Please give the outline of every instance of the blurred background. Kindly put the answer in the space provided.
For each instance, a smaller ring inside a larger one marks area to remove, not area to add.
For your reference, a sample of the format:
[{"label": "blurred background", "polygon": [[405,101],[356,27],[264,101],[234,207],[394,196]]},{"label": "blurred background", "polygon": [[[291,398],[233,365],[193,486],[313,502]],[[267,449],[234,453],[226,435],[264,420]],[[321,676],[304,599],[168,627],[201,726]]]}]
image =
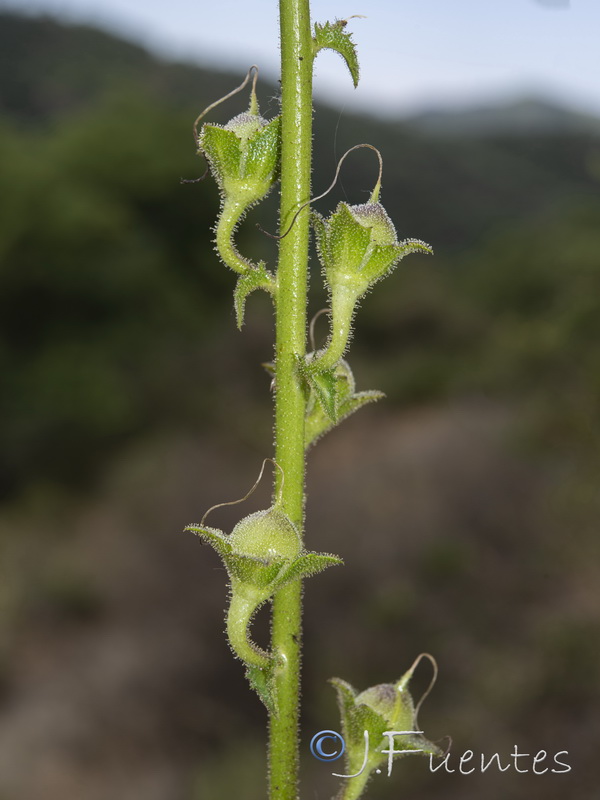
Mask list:
[{"label": "blurred background", "polygon": [[[426,759],[397,762],[392,776],[372,782],[369,798],[521,799],[597,798],[597,744],[600,739],[599,480],[600,466],[600,95],[597,48],[600,9],[594,0],[369,2],[368,8],[315,0],[315,20],[367,13],[368,20],[351,20],[365,78],[354,95],[339,56],[319,55],[315,123],[315,191],[324,190],[344,149],[365,140],[382,149],[385,164],[383,200],[402,237],[418,237],[434,245],[435,258],[411,256],[361,304],[350,357],[359,389],[381,389],[388,399],[362,411],[325,437],[309,455],[307,541],[309,548],[339,553],[347,564],[307,582],[302,737],[303,797],[330,798],[339,764],[317,763],[307,747],[314,732],[340,727],[330,676],[340,676],[359,688],[397,679],[424,649],[437,657],[441,675],[419,718],[429,738],[453,737],[452,752],[499,753],[505,765],[516,744],[523,753],[568,751],[569,774],[527,773],[430,774]],[[216,800],[265,798],[265,716],[223,637],[224,573],[214,553],[180,531],[213,504],[245,495],[272,445],[269,377],[261,365],[272,357],[273,323],[267,298],[251,297],[244,331],[236,331],[231,300],[234,276],[217,262],[210,238],[219,198],[212,182],[180,184],[205,169],[194,152],[190,123],[206,105],[237,86],[250,63],[261,63],[260,109],[267,118],[278,113],[276,4],[45,0],[4,4],[0,10],[0,791],[1,800]],[[376,160],[365,150],[347,159],[339,186],[317,209],[366,200],[376,178]],[[272,242],[254,227],[276,228],[276,195],[251,213],[237,235],[241,252],[275,263]],[[322,280],[314,258],[310,310],[324,306]],[[221,123],[246,107],[242,96],[210,115]],[[211,524],[231,531],[239,510],[215,511]],[[268,504],[266,481],[242,513]],[[266,642],[268,619],[260,615],[255,638]],[[417,695],[430,679],[425,666],[415,680]],[[321,318],[316,343],[327,335]]]}]

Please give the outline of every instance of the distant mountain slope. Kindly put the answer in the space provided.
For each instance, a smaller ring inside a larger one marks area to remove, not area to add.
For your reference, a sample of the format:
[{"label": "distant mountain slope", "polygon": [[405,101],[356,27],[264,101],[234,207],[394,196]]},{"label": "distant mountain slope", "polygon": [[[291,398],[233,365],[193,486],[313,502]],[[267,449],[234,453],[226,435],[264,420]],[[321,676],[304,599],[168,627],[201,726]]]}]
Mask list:
[{"label": "distant mountain slope", "polygon": [[[143,87],[146,92],[155,93],[171,104],[183,106],[217,97],[229,91],[237,76],[187,63],[166,62],[138,45],[91,26],[63,22],[46,15],[23,15],[0,9],[0,113],[26,121],[37,121],[72,111],[95,101],[104,93],[129,87]],[[448,110],[434,109],[413,115],[404,121],[407,126],[420,133],[443,135],[492,135],[509,133],[522,135],[600,133],[600,118],[574,112],[538,98],[522,98],[512,102]],[[276,89],[262,82],[264,94],[274,95]]]},{"label": "distant mountain slope", "polygon": [[232,76],[191,65],[163,61],[137,45],[90,26],[63,23],[47,16],[24,16],[0,10],[0,113],[25,122],[37,122],[69,113],[97,102],[100,97],[111,92],[137,88],[156,95],[169,104],[183,106],[198,102],[200,106],[206,97],[214,98],[231,90]]},{"label": "distant mountain slope", "polygon": [[410,117],[408,121],[413,128],[422,132],[446,135],[490,135],[505,134],[542,135],[564,133],[580,133],[585,132],[600,133],[600,118],[562,108],[550,102],[535,98],[521,98],[513,101],[494,105],[471,106],[463,109],[441,110],[434,109]]}]

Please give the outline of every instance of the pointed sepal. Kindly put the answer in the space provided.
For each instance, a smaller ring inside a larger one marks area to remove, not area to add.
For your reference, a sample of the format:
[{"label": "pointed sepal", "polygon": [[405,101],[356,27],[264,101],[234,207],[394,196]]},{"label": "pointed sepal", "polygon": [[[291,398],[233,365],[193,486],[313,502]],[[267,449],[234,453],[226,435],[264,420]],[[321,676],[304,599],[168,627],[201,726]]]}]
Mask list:
[{"label": "pointed sepal", "polygon": [[278,588],[294,580],[309,577],[317,574],[332,566],[343,565],[343,560],[336,556],[330,554],[311,552],[307,552],[293,561],[278,578]]},{"label": "pointed sepal", "polygon": [[223,532],[218,529],[205,526],[198,524],[190,524],[184,528],[184,531],[189,531],[194,533],[206,543],[211,545],[220,556],[225,559],[232,551],[232,546],[227,536]]},{"label": "pointed sepal", "polygon": [[279,116],[268,122],[257,114],[244,113],[237,116],[224,126],[206,123],[202,127],[198,140],[198,151],[205,155],[214,178],[225,197],[232,198],[247,208],[262,199],[271,189],[278,177],[280,153],[281,123]]},{"label": "pointed sepal", "polygon": [[227,180],[239,176],[242,153],[239,139],[234,131],[215,124],[204,124],[198,140],[198,150],[206,157],[212,174],[220,189],[224,191]]},{"label": "pointed sepal", "polygon": [[226,567],[231,578],[261,590],[271,587],[286,563],[287,559],[279,557],[268,562],[264,559],[232,552],[223,558]]},{"label": "pointed sepal", "polygon": [[274,679],[274,663],[263,668],[252,665],[246,665],[246,675],[251,687],[257,694],[271,715],[277,716],[276,687],[276,683]]},{"label": "pointed sepal", "polygon": [[314,369],[310,361],[299,360],[299,370],[309,389],[309,403],[311,392],[317,400],[320,407],[331,424],[335,424],[338,420],[338,402],[339,384],[336,376],[336,372],[335,368],[323,370]]},{"label": "pointed sepal", "polygon": [[369,773],[375,769],[381,758],[381,754],[377,752],[377,747],[384,738],[383,734],[387,727],[386,723],[371,709],[363,705],[357,705],[356,699],[357,695],[356,691],[349,683],[338,678],[332,678],[329,682],[333,685],[337,692],[344,739],[346,746],[346,753],[345,757],[346,765],[345,774],[350,775]]},{"label": "pointed sepal", "polygon": [[251,177],[255,180],[261,180],[264,186],[270,188],[277,179],[279,174],[279,170],[281,147],[281,117],[277,116],[268,122],[250,139],[245,153],[244,174]]},{"label": "pointed sepal", "polygon": [[337,418],[336,422],[332,422],[328,416],[324,414],[320,405],[315,405],[310,414],[307,415],[305,429],[305,444],[307,448],[314,444],[324,435],[338,425],[345,419],[364,406],[377,401],[385,397],[385,393],[375,390],[354,393],[351,397],[341,402],[338,409]]}]

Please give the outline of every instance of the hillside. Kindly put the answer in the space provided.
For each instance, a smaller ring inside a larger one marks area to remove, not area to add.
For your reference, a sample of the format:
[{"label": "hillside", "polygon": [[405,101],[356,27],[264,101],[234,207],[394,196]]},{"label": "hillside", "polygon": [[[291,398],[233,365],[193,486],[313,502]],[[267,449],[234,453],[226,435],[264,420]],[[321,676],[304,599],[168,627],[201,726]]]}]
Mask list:
[{"label": "hillside", "polygon": [[594,116],[565,109],[539,98],[522,98],[494,105],[474,105],[450,111],[431,110],[417,114],[407,120],[412,127],[419,131],[446,136],[476,135],[483,136],[511,134],[533,136],[586,133],[596,135],[600,134],[600,119]]},{"label": "hillside", "polygon": [[0,113],[30,126],[43,124],[91,107],[107,94],[126,91],[143,91],[174,107],[188,107],[195,103],[203,104],[209,85],[216,96],[229,90],[232,78],[217,72],[208,72],[198,67],[184,64],[173,64],[162,61],[139,46],[90,26],[63,23],[49,16],[23,16],[0,9]]},{"label": "hillside", "polygon": [[[225,93],[237,77],[219,71],[203,69],[190,63],[170,63],[157,57],[140,46],[94,27],[60,22],[50,16],[21,15],[0,10],[0,111],[25,121],[37,122],[79,109],[97,101],[102,94],[127,86],[152,90],[164,101],[187,107],[199,90],[203,95],[209,85],[214,96]],[[454,110],[429,109],[404,120],[409,127],[423,133],[446,135],[494,135],[510,133],[526,135],[599,133],[600,118],[568,110],[541,98],[525,97],[493,105],[474,105]],[[272,96],[276,91],[275,86],[265,86],[262,94]]]}]

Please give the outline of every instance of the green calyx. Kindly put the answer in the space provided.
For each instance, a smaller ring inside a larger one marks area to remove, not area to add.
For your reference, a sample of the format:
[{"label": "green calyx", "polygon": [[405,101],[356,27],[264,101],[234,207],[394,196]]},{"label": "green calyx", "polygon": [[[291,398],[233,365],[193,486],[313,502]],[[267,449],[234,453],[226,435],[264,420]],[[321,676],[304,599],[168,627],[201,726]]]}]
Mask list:
[{"label": "green calyx", "polygon": [[268,509],[251,514],[237,523],[231,534],[227,535],[218,529],[202,525],[189,525],[184,529],[194,532],[206,543],[210,544],[222,558],[230,579],[230,601],[227,613],[227,635],[233,651],[246,664],[249,680],[269,709],[275,708],[272,677],[277,666],[273,657],[252,641],[248,629],[256,611],[282,587],[291,582],[320,572],[330,566],[343,563],[337,556],[304,550],[296,527],[277,502]]},{"label": "green calyx", "polygon": [[307,448],[344,419],[365,405],[380,399],[384,396],[382,392],[372,391],[355,392],[355,380],[351,369],[347,361],[341,359],[332,367],[324,371],[311,367],[315,354],[311,352],[300,364],[300,371],[309,389],[305,421],[305,440]]},{"label": "green calyx", "polygon": [[378,201],[352,206],[342,201],[327,220],[314,213],[313,220],[319,257],[323,266],[326,281],[332,293],[343,289],[359,298],[376,282],[388,274],[399,260],[411,252],[432,253],[431,247],[418,240],[410,239],[399,242],[396,231],[386,211]]},{"label": "green calyx", "polygon": [[280,149],[280,118],[278,117],[268,122],[258,114],[249,111],[238,115],[224,126],[213,124],[204,124],[198,138],[198,150],[206,157],[213,175],[225,198],[230,198],[247,208],[265,197],[277,180],[279,167]]},{"label": "green calyx", "polygon": [[256,289],[263,289],[274,296],[276,289],[275,277],[266,269],[264,262],[254,263],[239,253],[234,243],[235,231],[249,209],[264,198],[276,183],[279,173],[281,142],[281,124],[279,116],[269,122],[260,116],[254,93],[252,93],[249,109],[233,118],[224,126],[213,124],[204,124],[198,137],[198,152],[204,155],[221,192],[221,209],[215,228],[215,242],[217,251],[223,262],[240,276],[235,290],[234,301],[238,328],[242,327],[247,296]]},{"label": "green calyx", "polygon": [[312,217],[316,240],[317,250],[330,296],[331,310],[331,336],[326,350],[322,351],[314,363],[314,368],[323,371],[332,368],[344,354],[351,335],[353,318],[358,301],[375,283],[390,273],[395,265],[406,255],[413,252],[432,253],[431,247],[419,240],[409,239],[399,242],[396,231],[386,211],[377,200],[379,189],[379,185],[368,203],[352,206],[342,201],[327,220],[315,213]]},{"label": "green calyx", "polygon": [[441,752],[438,746],[426,739],[418,729],[416,715],[418,710],[408,689],[408,685],[421,656],[396,683],[378,684],[359,693],[348,683],[338,678],[330,679],[337,692],[344,737],[346,744],[346,775],[349,776],[344,797],[359,798],[371,774],[387,761],[389,775],[392,760],[410,752],[439,756]]}]

